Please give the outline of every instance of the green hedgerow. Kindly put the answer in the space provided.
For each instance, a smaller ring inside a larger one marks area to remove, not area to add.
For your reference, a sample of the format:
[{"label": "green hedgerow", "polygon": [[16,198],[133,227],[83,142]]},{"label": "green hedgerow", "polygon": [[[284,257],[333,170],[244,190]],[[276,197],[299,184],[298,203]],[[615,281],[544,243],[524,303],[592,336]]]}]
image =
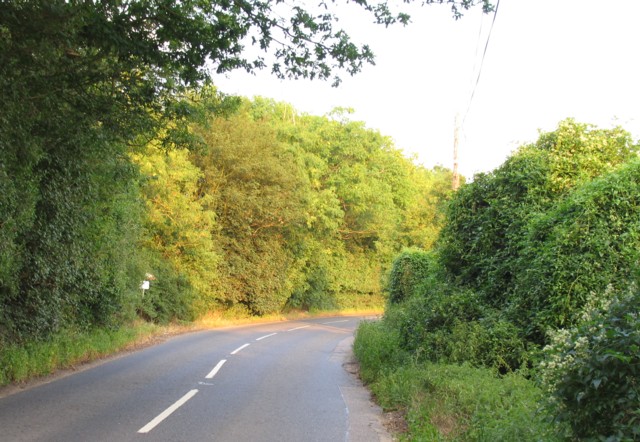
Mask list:
[{"label": "green hedgerow", "polygon": [[429,252],[418,249],[406,249],[394,259],[389,275],[388,285],[389,301],[392,303],[399,303],[418,293],[421,287],[428,278],[435,276],[436,256],[433,252]]},{"label": "green hedgerow", "polygon": [[568,424],[572,432],[568,437],[583,440],[627,441],[640,439],[640,318],[638,314],[640,307],[640,292],[635,288],[628,293],[612,297],[609,289],[603,296],[592,295],[585,306],[580,323],[569,329],[561,329],[551,333],[551,343],[543,349],[546,357],[542,363],[540,381],[549,398],[545,407],[557,422]]}]

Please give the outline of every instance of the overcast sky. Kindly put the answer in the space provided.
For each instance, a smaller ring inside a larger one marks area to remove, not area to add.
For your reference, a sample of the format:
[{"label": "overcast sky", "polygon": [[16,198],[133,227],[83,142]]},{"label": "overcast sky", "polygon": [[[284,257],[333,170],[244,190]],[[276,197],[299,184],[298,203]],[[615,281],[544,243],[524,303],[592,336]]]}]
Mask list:
[{"label": "overcast sky", "polygon": [[346,78],[338,89],[319,81],[279,81],[266,72],[253,76],[238,71],[216,79],[221,91],[250,97],[258,95],[290,103],[301,112],[322,116],[338,106],[355,108],[354,120],[364,121],[367,126],[393,138],[396,145],[428,167],[438,164],[451,168],[453,161],[453,139],[455,114],[466,117],[461,131],[459,152],[460,172],[469,177],[478,172],[490,171],[501,164],[512,151],[523,143],[536,141],[539,130],[553,130],[559,121],[568,117],[603,127],[619,125],[630,131],[636,139],[640,138],[640,0],[501,0],[477,88],[470,106],[470,98],[493,17],[476,10],[455,21],[448,6],[411,7],[412,24],[405,28],[398,26],[389,29],[369,24],[368,18],[354,6],[341,8],[341,23],[355,41],[369,44],[376,55],[376,65],[366,67],[360,75]]}]

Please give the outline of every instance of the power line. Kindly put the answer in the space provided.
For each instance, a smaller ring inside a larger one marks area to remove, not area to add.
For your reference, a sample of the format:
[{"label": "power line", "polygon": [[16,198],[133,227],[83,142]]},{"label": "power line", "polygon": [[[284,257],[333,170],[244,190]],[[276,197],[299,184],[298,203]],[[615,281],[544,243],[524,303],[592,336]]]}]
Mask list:
[{"label": "power line", "polygon": [[462,121],[462,125],[463,127],[467,117],[472,103],[475,95],[476,90],[480,80],[481,75],[484,62],[489,44],[492,32],[496,19],[499,6],[500,0],[497,0],[493,18],[488,34],[479,68],[477,77],[470,96],[469,102]]},{"label": "power line", "polygon": [[481,18],[475,48],[473,65],[469,81],[469,86],[471,86],[472,82],[473,75],[477,72],[478,62],[480,58],[479,55],[484,25],[484,20],[482,19],[484,15],[482,15]]}]

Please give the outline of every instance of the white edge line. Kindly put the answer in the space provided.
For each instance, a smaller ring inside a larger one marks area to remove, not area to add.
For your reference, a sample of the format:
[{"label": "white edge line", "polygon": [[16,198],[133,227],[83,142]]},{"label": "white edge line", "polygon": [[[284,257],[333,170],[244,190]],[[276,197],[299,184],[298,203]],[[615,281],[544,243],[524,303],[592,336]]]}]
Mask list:
[{"label": "white edge line", "polygon": [[304,325],[306,326],[302,326],[294,328],[287,330],[288,332],[297,330],[307,328],[311,326],[309,325]]},{"label": "white edge line", "polygon": [[236,354],[242,350],[250,345],[249,343],[248,343],[241,346],[235,350],[230,353],[231,355],[235,355]]},{"label": "white edge line", "polygon": [[350,412],[348,404],[344,394],[343,388],[342,386],[338,386],[339,391],[344,404],[345,409],[345,413],[347,417],[348,426],[345,435],[345,439],[343,440],[347,441],[350,439],[351,421],[350,416]]},{"label": "white edge line", "polygon": [[275,335],[278,333],[272,333],[258,338],[256,338],[256,341],[259,341]]},{"label": "white edge line", "polygon": [[165,419],[169,416],[190,399],[196,394],[198,393],[198,389],[193,389],[186,394],[163,412],[138,431],[138,433],[148,433]]},{"label": "white edge line", "polygon": [[226,359],[224,359],[218,362],[218,363],[205,378],[208,379],[212,379],[218,372],[222,366],[226,363]]},{"label": "white edge line", "polygon": [[330,324],[339,323],[349,322],[349,320],[336,320],[338,321],[333,321],[321,323],[324,325]]}]

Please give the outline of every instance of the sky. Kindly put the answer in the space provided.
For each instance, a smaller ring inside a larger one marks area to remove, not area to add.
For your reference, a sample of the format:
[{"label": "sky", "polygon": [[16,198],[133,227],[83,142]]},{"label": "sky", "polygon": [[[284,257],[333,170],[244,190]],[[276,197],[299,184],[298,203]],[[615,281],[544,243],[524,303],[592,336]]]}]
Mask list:
[{"label": "sky", "polygon": [[[428,168],[437,165],[453,168],[454,121],[458,114],[461,122],[458,151],[460,173],[470,178],[477,172],[489,172],[499,166],[518,146],[536,141],[540,131],[553,131],[561,120],[570,118],[602,128],[621,126],[630,132],[635,140],[640,139],[640,26],[636,25],[640,14],[640,0],[501,0],[492,29],[493,13],[485,15],[477,8],[455,21],[447,5],[408,6],[413,22],[405,28],[399,25],[388,28],[370,23],[370,19],[354,5],[342,6],[338,11],[341,25],[356,42],[369,44],[376,55],[376,65],[367,67],[353,78],[344,73],[342,85],[333,89],[328,81],[278,80],[265,71],[252,75],[237,71],[214,78],[220,91],[249,97],[260,96],[290,103],[301,113],[324,115],[336,107],[354,108],[352,120],[365,122],[366,126],[392,138],[396,146]],[[483,63],[481,59],[488,37],[489,41]]]}]

